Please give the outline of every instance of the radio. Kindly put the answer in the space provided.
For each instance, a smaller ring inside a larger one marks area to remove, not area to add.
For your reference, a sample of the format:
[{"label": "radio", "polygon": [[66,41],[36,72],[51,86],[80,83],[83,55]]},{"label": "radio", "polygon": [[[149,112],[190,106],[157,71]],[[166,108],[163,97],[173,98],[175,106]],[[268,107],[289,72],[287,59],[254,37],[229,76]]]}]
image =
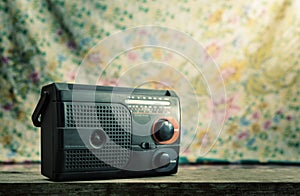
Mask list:
[{"label": "radio", "polygon": [[40,99],[32,115],[32,120],[34,125],[41,128],[41,174],[55,181],[64,180],[103,179],[114,178],[137,177],[150,176],[169,175],[177,173],[180,141],[180,104],[178,96],[172,90],[154,90],[150,89],[114,87],[61,83],[53,83],[42,87]]}]

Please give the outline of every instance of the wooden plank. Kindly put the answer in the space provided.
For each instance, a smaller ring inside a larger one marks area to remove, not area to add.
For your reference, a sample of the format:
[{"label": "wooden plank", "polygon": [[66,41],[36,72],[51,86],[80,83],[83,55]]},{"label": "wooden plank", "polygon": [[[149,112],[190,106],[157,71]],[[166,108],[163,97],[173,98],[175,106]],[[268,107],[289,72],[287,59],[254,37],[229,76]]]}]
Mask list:
[{"label": "wooden plank", "polygon": [[219,193],[226,194],[254,193],[273,194],[296,194],[300,195],[300,167],[294,166],[257,166],[237,165],[215,166],[200,165],[196,166],[180,166],[178,174],[170,176],[141,178],[121,179],[67,182],[52,182],[40,174],[40,165],[37,164],[33,165],[4,165],[0,166],[0,194],[19,194],[26,193],[47,194],[49,193],[54,194],[77,193],[82,194],[87,193],[126,194],[146,193],[147,194],[175,194],[206,193],[215,194]]}]

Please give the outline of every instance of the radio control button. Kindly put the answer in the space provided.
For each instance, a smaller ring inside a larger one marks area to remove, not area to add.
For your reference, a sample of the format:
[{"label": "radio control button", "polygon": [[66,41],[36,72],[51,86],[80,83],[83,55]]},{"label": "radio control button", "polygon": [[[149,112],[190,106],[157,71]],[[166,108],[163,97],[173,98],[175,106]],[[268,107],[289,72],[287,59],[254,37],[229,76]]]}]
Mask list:
[{"label": "radio control button", "polygon": [[90,137],[90,142],[91,146],[97,149],[103,147],[101,146],[105,145],[106,141],[107,141],[107,137],[104,131],[100,129],[97,129],[93,131]]},{"label": "radio control button", "polygon": [[159,120],[156,124],[154,130],[155,137],[160,141],[166,141],[172,138],[174,133],[174,126],[169,121],[165,120]]},{"label": "radio control button", "polygon": [[143,142],[142,144],[141,142],[141,147],[144,149],[154,149],[156,147],[154,143],[150,142]]},{"label": "radio control button", "polygon": [[154,165],[156,168],[165,167],[169,165],[171,160],[170,157],[171,156],[167,153],[161,153],[157,155],[156,156],[154,159]]},{"label": "radio control button", "polygon": [[164,117],[155,121],[152,127],[152,136],[155,141],[159,144],[171,144],[175,142],[176,142],[179,137],[179,128],[180,128],[178,123],[177,120],[171,117]]}]

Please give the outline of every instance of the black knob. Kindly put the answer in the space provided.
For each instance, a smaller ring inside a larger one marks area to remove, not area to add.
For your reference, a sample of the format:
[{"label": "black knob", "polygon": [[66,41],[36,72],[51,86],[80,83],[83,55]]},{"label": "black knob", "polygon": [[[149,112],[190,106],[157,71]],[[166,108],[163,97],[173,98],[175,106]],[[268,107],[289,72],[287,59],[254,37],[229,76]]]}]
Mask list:
[{"label": "black knob", "polygon": [[158,121],[157,121],[155,125],[154,126],[154,133],[155,137],[158,141],[163,142],[168,140],[172,138],[174,134],[174,127],[170,121],[162,119]]},{"label": "black knob", "polygon": [[170,162],[170,158],[169,154],[165,153],[161,153],[157,155],[154,160],[154,165],[156,168],[168,166]]}]

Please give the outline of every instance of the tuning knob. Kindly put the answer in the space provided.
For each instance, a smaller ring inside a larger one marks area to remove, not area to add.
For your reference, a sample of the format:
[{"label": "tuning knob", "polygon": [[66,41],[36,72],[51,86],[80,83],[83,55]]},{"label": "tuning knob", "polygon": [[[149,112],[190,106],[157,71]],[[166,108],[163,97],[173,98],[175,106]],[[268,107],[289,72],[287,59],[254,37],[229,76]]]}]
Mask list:
[{"label": "tuning knob", "polygon": [[152,129],[152,135],[155,141],[160,144],[170,144],[176,141],[179,135],[179,126],[176,120],[172,118],[162,118],[164,119],[160,119],[155,122]]},{"label": "tuning knob", "polygon": [[154,131],[155,136],[158,140],[164,142],[162,141],[166,141],[170,139],[171,139],[174,133],[174,126],[169,121],[161,119],[155,125]]}]

